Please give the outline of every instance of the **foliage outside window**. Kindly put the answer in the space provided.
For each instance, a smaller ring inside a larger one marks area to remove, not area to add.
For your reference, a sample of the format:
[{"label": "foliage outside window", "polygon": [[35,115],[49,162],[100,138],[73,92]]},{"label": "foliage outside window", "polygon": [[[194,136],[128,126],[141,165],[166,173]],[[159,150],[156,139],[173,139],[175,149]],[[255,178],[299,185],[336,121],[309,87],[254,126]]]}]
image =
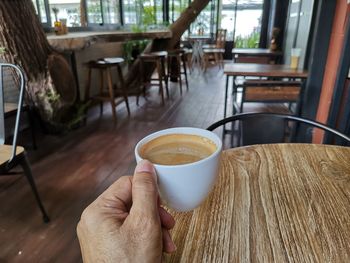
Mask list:
[{"label": "foliage outside window", "polygon": [[235,48],[258,48],[259,44],[260,36],[260,32],[255,31],[248,35],[244,36],[239,35],[235,37]]},{"label": "foliage outside window", "polygon": [[227,29],[227,39],[231,40],[235,39],[235,46],[243,48],[252,48],[257,46],[259,42],[260,38],[261,24],[261,20],[263,9],[263,4],[264,0],[222,0],[221,24],[221,28]]},{"label": "foliage outside window", "polygon": [[119,1],[117,0],[106,0],[102,1],[98,0],[87,0],[86,4],[88,21],[91,24],[120,24],[119,5]]},{"label": "foliage outside window", "polygon": [[102,11],[101,1],[99,0],[87,0],[86,4],[87,12],[87,16],[89,23],[94,24],[103,24]]}]

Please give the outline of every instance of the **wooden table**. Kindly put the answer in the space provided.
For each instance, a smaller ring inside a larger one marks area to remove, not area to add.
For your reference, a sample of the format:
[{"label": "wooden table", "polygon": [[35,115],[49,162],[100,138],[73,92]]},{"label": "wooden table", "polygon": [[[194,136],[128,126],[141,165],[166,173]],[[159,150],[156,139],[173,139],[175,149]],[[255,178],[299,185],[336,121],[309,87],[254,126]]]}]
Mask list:
[{"label": "wooden table", "polygon": [[308,72],[304,70],[300,69],[291,69],[289,65],[275,64],[266,64],[244,63],[232,63],[228,64],[225,64],[224,69],[224,73],[228,76],[235,76],[233,77],[242,76],[250,76],[265,77],[288,78],[307,78]]},{"label": "wooden table", "polygon": [[[259,77],[287,78],[296,79],[306,79],[309,73],[305,70],[297,69],[291,69],[289,65],[273,64],[266,64],[244,63],[231,63],[229,64],[225,64],[224,69],[224,73],[226,76],[225,97],[224,108],[224,119],[227,115],[227,106],[228,92],[229,80],[231,76],[233,78],[232,85],[233,92],[235,95],[236,89],[235,79],[239,76],[246,77],[250,76]],[[237,110],[239,107],[236,105],[233,106]],[[235,113],[233,109],[233,114]]]},{"label": "wooden table", "polygon": [[234,48],[233,47],[232,52],[234,62],[236,58],[266,58],[271,61],[278,62],[282,56],[284,54],[280,51],[271,51],[270,49],[256,48]]},{"label": "wooden table", "polygon": [[177,253],[166,257],[166,262],[350,262],[350,147],[344,147],[304,144],[276,144],[274,145],[260,145],[238,148],[223,152],[219,178],[212,192],[204,203],[193,212],[183,213],[173,213],[177,223],[171,234],[177,246]]}]

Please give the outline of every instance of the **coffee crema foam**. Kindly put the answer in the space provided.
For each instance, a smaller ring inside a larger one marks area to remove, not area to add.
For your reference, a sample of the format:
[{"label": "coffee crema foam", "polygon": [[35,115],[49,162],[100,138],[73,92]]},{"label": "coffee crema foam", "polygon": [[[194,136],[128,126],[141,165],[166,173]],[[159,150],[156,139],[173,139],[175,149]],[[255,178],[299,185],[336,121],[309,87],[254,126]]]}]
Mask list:
[{"label": "coffee crema foam", "polygon": [[169,134],[167,135],[160,136],[146,143],[140,147],[139,153],[142,158],[146,159],[155,164],[166,165],[178,165],[191,163],[196,162],[202,159],[206,158],[215,152],[217,148],[216,144],[211,140],[201,136],[196,135],[184,134]]}]

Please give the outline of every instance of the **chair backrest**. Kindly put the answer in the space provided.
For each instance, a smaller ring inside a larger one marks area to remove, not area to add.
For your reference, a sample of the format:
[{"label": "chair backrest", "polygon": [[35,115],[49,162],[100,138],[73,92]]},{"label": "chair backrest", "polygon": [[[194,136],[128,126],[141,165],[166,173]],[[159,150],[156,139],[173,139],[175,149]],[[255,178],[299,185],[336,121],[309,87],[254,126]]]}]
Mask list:
[{"label": "chair backrest", "polygon": [[[215,123],[206,129],[212,131],[221,126],[224,126],[224,130],[226,124],[231,123],[237,132],[237,139],[238,141],[237,146],[242,146],[256,144],[279,143],[285,143],[283,142],[293,143],[297,142],[297,130],[302,125],[308,125],[307,133],[313,133],[314,128],[318,128],[326,132],[328,132],[342,141],[341,145],[350,145],[350,138],[337,130],[329,127],[321,123],[305,118],[298,117],[293,115],[272,113],[242,113],[226,118]],[[237,120],[239,125],[235,125]]]},{"label": "chair backrest", "polygon": [[302,90],[303,84],[301,81],[273,80],[245,80],[242,86],[243,90],[242,95],[241,112],[243,112],[243,107],[245,102],[254,102],[277,103],[296,103],[297,105],[296,109],[299,110],[301,95],[302,97]]},{"label": "chair backrest", "polygon": [[12,64],[4,63],[0,63],[0,143],[2,146],[5,142],[5,120],[4,115],[5,117],[4,100],[4,85],[3,87],[4,81],[3,82],[4,73],[4,69],[7,68],[11,68],[18,74],[20,83],[17,112],[16,114],[15,129],[14,129],[12,145],[13,146],[12,151],[12,156],[10,160],[8,161],[10,162],[16,154],[17,139],[22,108],[25,88],[25,77],[23,71],[17,66]]},{"label": "chair backrest", "polygon": [[216,48],[224,49],[225,48],[226,38],[227,30],[225,29],[219,29],[217,30],[216,41]]}]

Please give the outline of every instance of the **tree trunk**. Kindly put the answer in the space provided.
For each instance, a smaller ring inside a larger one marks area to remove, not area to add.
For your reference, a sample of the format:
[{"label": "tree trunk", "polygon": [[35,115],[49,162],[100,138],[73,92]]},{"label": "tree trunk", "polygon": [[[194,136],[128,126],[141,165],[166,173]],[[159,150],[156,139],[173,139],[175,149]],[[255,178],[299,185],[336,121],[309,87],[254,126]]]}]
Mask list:
[{"label": "tree trunk", "polygon": [[[172,33],[172,39],[155,39],[145,48],[144,52],[149,52],[165,50],[170,50],[176,47],[179,42],[182,35],[188,29],[192,22],[194,22],[196,18],[202,10],[206,7],[210,0],[194,0],[188,7],[188,8],[183,11],[181,15],[169,28]],[[140,62],[138,58],[129,70],[126,79],[126,83],[130,90],[139,89],[139,84],[140,78],[134,77],[139,75],[139,64]],[[155,67],[148,67],[146,73],[149,77],[153,72]]]},{"label": "tree trunk", "polygon": [[[61,122],[65,114],[75,100],[76,89],[73,75],[67,62],[59,55],[53,52],[47,40],[40,22],[35,13],[35,9],[31,0],[12,0],[10,1],[0,1],[0,46],[5,47],[5,53],[1,55],[1,59],[9,63],[17,64],[23,68],[26,74],[27,80],[27,85],[26,89],[31,103],[38,109],[43,120],[54,123]],[[61,72],[56,72],[58,67]]]}]

